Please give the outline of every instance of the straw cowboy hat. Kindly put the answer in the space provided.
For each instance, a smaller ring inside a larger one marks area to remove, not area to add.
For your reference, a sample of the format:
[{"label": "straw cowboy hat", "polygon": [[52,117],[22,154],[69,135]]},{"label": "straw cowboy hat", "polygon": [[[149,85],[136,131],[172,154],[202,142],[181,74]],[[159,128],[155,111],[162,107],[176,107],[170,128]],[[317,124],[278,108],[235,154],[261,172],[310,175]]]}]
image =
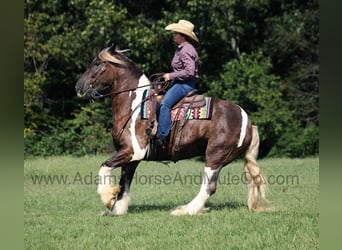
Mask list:
[{"label": "straw cowboy hat", "polygon": [[199,42],[199,40],[193,31],[194,27],[194,25],[190,22],[186,20],[179,20],[179,22],[170,24],[165,27],[166,30],[172,30],[172,31],[181,33],[187,36],[197,42]]}]

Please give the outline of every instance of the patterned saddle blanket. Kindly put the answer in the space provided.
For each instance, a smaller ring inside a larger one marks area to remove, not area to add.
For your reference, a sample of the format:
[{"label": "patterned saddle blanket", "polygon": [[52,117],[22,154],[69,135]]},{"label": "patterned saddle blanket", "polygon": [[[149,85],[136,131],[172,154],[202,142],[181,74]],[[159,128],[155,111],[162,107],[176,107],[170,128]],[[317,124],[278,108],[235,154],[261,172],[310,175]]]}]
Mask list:
[{"label": "patterned saddle blanket", "polygon": [[[174,121],[179,121],[185,118],[185,119],[189,120],[193,119],[198,120],[210,120],[212,116],[213,106],[213,98],[211,97],[205,97],[205,101],[204,101],[202,106],[200,107],[190,107],[193,106],[188,103],[184,105],[180,106],[176,104],[176,108],[174,107],[171,111],[171,120]],[[149,119],[149,118],[151,114],[151,102],[149,98],[147,98],[149,95],[149,90],[145,90],[143,95],[142,100],[144,100],[141,106],[141,119]],[[190,98],[192,97],[187,97]]]}]

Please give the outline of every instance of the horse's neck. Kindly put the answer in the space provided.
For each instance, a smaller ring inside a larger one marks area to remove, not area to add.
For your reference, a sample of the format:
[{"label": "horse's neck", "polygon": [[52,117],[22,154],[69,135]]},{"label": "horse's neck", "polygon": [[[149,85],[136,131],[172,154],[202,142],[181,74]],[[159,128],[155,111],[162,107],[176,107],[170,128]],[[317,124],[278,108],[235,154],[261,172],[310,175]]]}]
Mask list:
[{"label": "horse's neck", "polygon": [[[150,88],[150,82],[147,77],[143,73],[139,79],[131,79],[132,82],[129,84],[127,84],[129,80],[125,79],[121,81],[116,83],[116,86],[121,86],[120,91],[124,91],[116,96],[113,96],[112,101],[113,125],[118,127],[120,130],[120,127],[124,126],[128,119],[136,119],[137,115],[140,111],[140,107],[142,102],[143,94],[145,90]],[[127,87],[121,87],[125,85]]]}]

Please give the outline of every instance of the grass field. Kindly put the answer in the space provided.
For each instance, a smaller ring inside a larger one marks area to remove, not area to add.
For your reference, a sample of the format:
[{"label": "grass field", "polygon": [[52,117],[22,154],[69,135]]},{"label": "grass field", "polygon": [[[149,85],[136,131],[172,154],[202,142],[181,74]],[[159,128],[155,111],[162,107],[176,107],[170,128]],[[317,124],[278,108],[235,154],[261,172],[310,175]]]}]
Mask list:
[{"label": "grass field", "polygon": [[[319,229],[318,225],[319,211],[319,158],[295,159],[269,159],[259,160],[259,164],[270,183],[268,197],[277,211],[265,213],[249,212],[246,206],[246,188],[241,177],[243,163],[239,160],[225,167],[221,172],[217,192],[209,200],[206,206],[210,208],[209,212],[201,215],[177,217],[170,216],[171,209],[190,201],[199,190],[204,163],[194,159],[165,165],[153,162],[141,162],[131,188],[131,200],[128,214],[123,216],[109,217],[99,216],[104,209],[96,192],[98,167],[108,156],[78,157],[57,157],[30,159],[24,161],[24,243],[26,249],[319,249]],[[113,180],[118,181],[119,169],[113,171]]]}]

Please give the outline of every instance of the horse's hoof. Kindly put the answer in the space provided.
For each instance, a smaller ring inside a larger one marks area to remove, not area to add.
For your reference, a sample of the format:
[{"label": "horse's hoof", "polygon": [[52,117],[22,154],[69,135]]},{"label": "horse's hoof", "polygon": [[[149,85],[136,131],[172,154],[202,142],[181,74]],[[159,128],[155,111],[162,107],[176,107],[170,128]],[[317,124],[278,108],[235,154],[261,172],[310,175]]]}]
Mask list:
[{"label": "horse's hoof", "polygon": [[101,212],[101,216],[114,216],[115,214],[110,211],[106,210],[106,211]]},{"label": "horse's hoof", "polygon": [[176,208],[176,209],[171,212],[172,217],[173,216],[177,216],[186,215],[188,214],[186,210],[186,206],[184,205],[182,206],[180,206]]},{"label": "horse's hoof", "polygon": [[203,207],[199,212],[199,214],[203,214],[209,212],[210,210],[210,208]]}]

